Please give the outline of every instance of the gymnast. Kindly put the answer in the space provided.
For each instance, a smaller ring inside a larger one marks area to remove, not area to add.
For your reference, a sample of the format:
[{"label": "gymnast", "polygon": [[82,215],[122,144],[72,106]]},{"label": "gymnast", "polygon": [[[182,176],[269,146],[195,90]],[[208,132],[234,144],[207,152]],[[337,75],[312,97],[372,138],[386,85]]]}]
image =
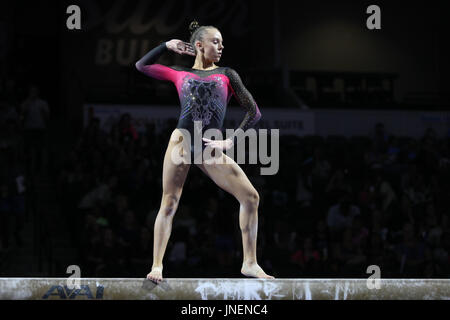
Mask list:
[{"label": "gymnast", "polygon": [[[243,245],[243,261],[241,272],[244,276],[257,278],[274,279],[266,274],[257,262],[256,249],[257,239],[259,195],[240,166],[222,151],[232,148],[241,139],[238,134],[253,126],[262,116],[252,96],[243,84],[237,72],[230,68],[217,66],[224,49],[222,34],[215,26],[200,26],[195,20],[188,26],[191,34],[190,43],[175,39],[165,42],[152,49],[136,63],[136,68],[144,74],[156,79],[170,81],[176,86],[181,104],[181,111],[177,126],[172,133],[164,157],[162,179],[163,188],[161,204],[154,226],[153,262],[151,271],[146,278],[157,283],[162,281],[163,258],[171,232],[173,218],[177,209],[190,164],[194,162],[198,167],[220,187],[234,196],[240,204],[239,220]],[[233,94],[240,105],[246,109],[245,117],[233,135],[223,140],[202,139],[201,152],[206,148],[213,149],[215,159],[222,157],[220,163],[205,161],[191,161],[199,158],[195,152],[192,143],[185,148],[188,138],[186,133],[193,135],[199,129],[201,134],[208,129],[222,129],[227,105]],[[178,54],[196,56],[192,68],[177,66],[170,67],[155,63],[158,58],[169,50]],[[182,162],[173,161],[173,153],[183,158]],[[178,154],[177,147],[182,151]],[[190,155],[192,159],[186,159]]]}]

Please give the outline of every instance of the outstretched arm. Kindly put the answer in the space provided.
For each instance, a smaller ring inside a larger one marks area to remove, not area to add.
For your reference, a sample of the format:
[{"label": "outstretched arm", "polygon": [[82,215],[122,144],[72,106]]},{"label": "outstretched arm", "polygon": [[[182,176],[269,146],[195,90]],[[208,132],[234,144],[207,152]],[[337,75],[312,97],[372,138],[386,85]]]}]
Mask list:
[{"label": "outstretched arm", "polygon": [[174,74],[174,70],[166,66],[159,64],[154,64],[161,55],[169,50],[173,51],[180,54],[184,54],[195,55],[193,49],[191,45],[180,40],[173,39],[167,42],[164,42],[159,45],[151,50],[135,64],[136,68],[141,72],[153,78],[160,80],[167,80],[172,81]]}]

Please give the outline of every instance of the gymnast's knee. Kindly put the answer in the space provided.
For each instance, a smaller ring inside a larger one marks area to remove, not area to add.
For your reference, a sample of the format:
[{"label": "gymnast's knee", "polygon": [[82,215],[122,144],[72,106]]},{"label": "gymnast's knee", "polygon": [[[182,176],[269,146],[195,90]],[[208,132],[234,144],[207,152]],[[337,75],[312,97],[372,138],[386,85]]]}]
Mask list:
[{"label": "gymnast's knee", "polygon": [[245,207],[251,211],[253,211],[257,209],[259,205],[259,201],[260,199],[259,194],[257,191],[253,191],[253,192],[248,193],[243,201],[241,201],[241,205],[245,206]]},{"label": "gymnast's knee", "polygon": [[175,213],[177,209],[179,201],[179,197],[175,194],[163,194],[163,198],[160,210],[160,214],[161,214],[167,217],[169,216],[173,216]]}]

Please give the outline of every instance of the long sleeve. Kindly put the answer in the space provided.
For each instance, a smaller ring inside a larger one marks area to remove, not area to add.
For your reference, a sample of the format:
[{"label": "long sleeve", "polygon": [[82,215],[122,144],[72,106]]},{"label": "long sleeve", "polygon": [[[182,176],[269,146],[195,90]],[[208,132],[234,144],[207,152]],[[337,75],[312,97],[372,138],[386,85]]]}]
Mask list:
[{"label": "long sleeve", "polygon": [[137,70],[150,77],[160,80],[174,81],[175,77],[176,71],[166,66],[159,64],[155,64],[158,58],[164,53],[168,51],[166,44],[166,41],[151,50],[135,64]]},{"label": "long sleeve", "polygon": [[[230,85],[233,93],[239,104],[244,107],[247,111],[242,122],[236,130],[237,131],[241,130],[244,131],[253,126],[260,120],[261,114],[259,109],[255,101],[249,91],[244,86],[240,77],[236,71],[230,68],[229,68],[226,74],[230,81]],[[236,137],[235,134],[232,138],[235,143],[236,141]]]}]

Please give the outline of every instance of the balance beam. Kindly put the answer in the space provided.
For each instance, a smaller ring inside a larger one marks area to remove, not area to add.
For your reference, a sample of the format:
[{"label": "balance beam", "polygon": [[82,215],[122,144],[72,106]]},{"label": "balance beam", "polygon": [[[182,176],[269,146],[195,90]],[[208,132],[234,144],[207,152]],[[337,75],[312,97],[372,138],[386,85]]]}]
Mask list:
[{"label": "balance beam", "polygon": [[379,279],[379,290],[373,281],[369,284],[367,279],[276,279],[272,280],[250,279],[212,279],[169,278],[157,285],[150,281],[142,278],[79,278],[79,288],[73,288],[75,278],[0,278],[0,300],[60,300],[64,299],[121,300],[437,300],[450,299],[450,279]]}]

